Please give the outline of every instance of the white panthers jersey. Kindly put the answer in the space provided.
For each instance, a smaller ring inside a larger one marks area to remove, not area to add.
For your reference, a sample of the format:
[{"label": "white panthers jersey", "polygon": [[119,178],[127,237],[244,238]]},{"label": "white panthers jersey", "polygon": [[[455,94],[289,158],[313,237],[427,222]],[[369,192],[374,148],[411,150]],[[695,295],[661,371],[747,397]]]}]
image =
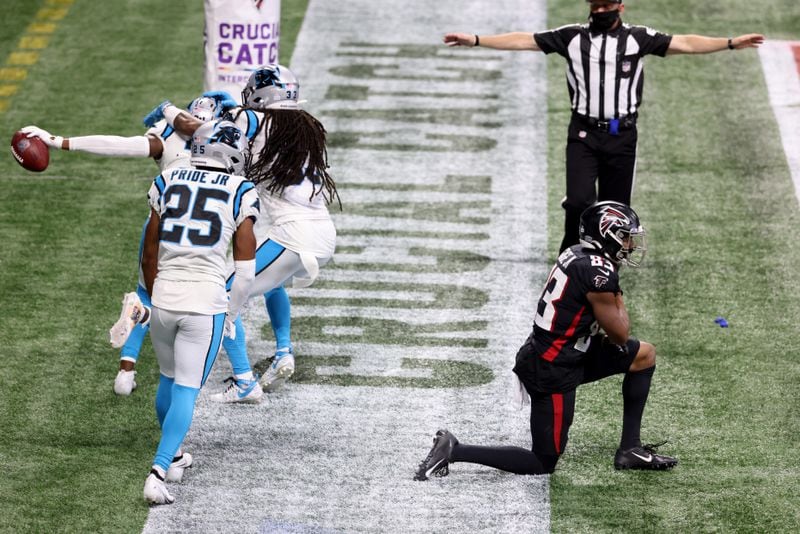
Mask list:
[{"label": "white panthers jersey", "polygon": [[225,285],[227,275],[226,258],[232,235],[247,217],[258,218],[260,202],[254,185],[241,176],[230,175],[223,172],[190,168],[174,168],[156,177],[148,194],[150,206],[159,214],[161,222],[158,261],[158,272],[152,295],[152,303],[161,309],[208,314],[222,313],[228,309]]},{"label": "white panthers jersey", "polygon": [[[230,110],[229,112],[232,117],[236,117],[235,124],[240,128],[247,138],[250,143],[249,149],[254,163],[258,161],[262,150],[265,145],[267,125],[260,126],[266,120],[266,116],[261,112],[237,107]],[[255,135],[261,131],[261,135]]]},{"label": "white panthers jersey", "polygon": [[[191,138],[185,138],[171,127],[166,120],[162,119],[146,131],[145,136],[153,135],[161,141],[162,145],[162,156],[159,158],[154,158],[162,173],[171,168],[184,167],[190,167],[191,145]],[[139,285],[145,288],[144,275],[140,264],[139,271]],[[144,231],[142,234],[142,243],[144,239]],[[140,260],[141,258],[141,243],[140,245]]]},{"label": "white panthers jersey", "polygon": [[266,205],[273,224],[280,224],[293,220],[305,220],[326,219],[330,217],[325,196],[318,191],[320,185],[316,186],[306,177],[300,184],[287,186],[280,196],[273,195],[263,187],[257,187],[262,200],[262,205]]},{"label": "white panthers jersey", "polygon": [[[327,202],[323,194],[314,194],[314,184],[307,178],[299,184],[286,187],[280,196],[272,195],[261,183],[257,187],[261,198],[262,214],[261,223],[255,228],[259,242],[268,237],[296,253],[309,253],[321,258],[332,256],[335,245],[336,232],[327,207]],[[269,124],[262,124],[266,119],[265,113],[258,111],[246,109],[239,113],[240,108],[236,108],[231,112],[236,118],[236,124],[251,142],[250,149],[253,163],[257,162],[267,141],[266,134],[269,128]]]},{"label": "white panthers jersey", "polygon": [[191,139],[183,136],[176,131],[169,125],[167,121],[163,119],[159,121],[145,133],[146,137],[152,135],[161,140],[163,149],[161,158],[154,159],[160,168],[161,172],[177,167],[188,167],[191,154]]},{"label": "white panthers jersey", "polygon": [[307,177],[300,184],[287,187],[280,196],[273,195],[261,187],[257,186],[264,212],[271,223],[266,235],[270,239],[299,254],[306,253],[311,254],[320,259],[332,257],[335,249],[336,231],[323,194],[318,193],[311,197],[315,187]]}]

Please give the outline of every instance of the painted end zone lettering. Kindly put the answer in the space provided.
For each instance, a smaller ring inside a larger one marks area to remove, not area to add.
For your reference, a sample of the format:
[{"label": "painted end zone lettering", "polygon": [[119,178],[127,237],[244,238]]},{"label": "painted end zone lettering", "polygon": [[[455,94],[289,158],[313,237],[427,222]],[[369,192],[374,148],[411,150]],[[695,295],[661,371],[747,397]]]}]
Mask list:
[{"label": "painted end zone lettering", "polygon": [[365,375],[351,369],[352,358],[347,356],[314,356],[299,361],[293,380],[299,384],[308,384],[331,385],[349,387],[358,386],[375,387],[430,388],[459,388],[479,386],[491,382],[494,378],[493,372],[485,367],[471,362],[448,360],[436,360],[413,358],[402,358],[400,368],[386,371],[379,375]]},{"label": "painted end zone lettering", "polygon": [[[527,417],[506,407],[507,383],[516,352],[530,331],[535,297],[531,288],[546,276],[546,146],[541,141],[547,107],[545,58],[480,49],[464,54],[433,42],[445,17],[456,27],[468,27],[478,19],[487,32],[507,27],[510,12],[521,28],[544,28],[546,8],[541,1],[499,0],[491,11],[451,0],[436,3],[410,0],[400,10],[393,3],[373,0],[349,0],[345,3],[310,2],[290,65],[301,81],[307,109],[322,121],[328,132],[330,171],[341,191],[344,211],[331,210],[337,230],[337,253],[311,288],[290,289],[296,372],[281,391],[261,404],[247,407],[215,405],[200,395],[193,433],[184,445],[204,459],[203,473],[180,487],[181,497],[197,506],[151,510],[145,533],[196,527],[207,530],[342,532],[549,532],[548,478],[495,475],[457,464],[446,483],[453,491],[444,491],[438,480],[424,486],[412,480],[413,470],[440,424],[476,443],[498,437],[519,445],[530,439]],[[243,317],[256,370],[261,372],[276,348],[262,301],[253,300]],[[223,358],[208,382],[218,387],[231,370]],[[259,474],[250,481],[230,477],[231,468]],[[408,13],[424,14],[409,24]]]}]

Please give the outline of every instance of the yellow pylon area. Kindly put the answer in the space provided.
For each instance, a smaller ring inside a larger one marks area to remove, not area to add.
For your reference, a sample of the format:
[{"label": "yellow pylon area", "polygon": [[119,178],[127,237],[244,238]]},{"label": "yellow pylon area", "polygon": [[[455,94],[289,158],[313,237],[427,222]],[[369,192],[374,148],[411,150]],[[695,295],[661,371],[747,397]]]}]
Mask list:
[{"label": "yellow pylon area", "polygon": [[10,100],[19,88],[19,84],[23,82],[27,76],[28,69],[37,63],[42,50],[46,49],[50,41],[50,35],[54,33],[60,21],[66,16],[74,0],[47,0],[44,7],[39,10],[21,38],[16,49],[9,54],[0,70],[0,113],[7,111],[10,106]]}]

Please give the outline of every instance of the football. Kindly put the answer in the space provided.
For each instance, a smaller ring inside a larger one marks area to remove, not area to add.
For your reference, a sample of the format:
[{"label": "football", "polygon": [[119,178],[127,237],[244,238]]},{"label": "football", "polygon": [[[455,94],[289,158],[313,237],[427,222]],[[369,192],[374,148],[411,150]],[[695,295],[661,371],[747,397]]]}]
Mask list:
[{"label": "football", "polygon": [[49,161],[49,151],[48,147],[42,140],[37,137],[26,137],[25,132],[17,131],[12,138],[11,145],[11,150],[14,157],[21,166],[30,171],[37,172],[43,171],[48,167]]}]

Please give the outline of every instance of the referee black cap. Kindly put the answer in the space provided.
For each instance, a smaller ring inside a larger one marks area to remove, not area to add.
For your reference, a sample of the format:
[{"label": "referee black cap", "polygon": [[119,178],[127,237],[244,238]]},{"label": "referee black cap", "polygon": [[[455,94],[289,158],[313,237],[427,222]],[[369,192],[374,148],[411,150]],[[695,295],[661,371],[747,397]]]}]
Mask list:
[{"label": "referee black cap", "polygon": [[597,2],[618,3],[622,3],[622,0],[586,0],[587,3]]}]

